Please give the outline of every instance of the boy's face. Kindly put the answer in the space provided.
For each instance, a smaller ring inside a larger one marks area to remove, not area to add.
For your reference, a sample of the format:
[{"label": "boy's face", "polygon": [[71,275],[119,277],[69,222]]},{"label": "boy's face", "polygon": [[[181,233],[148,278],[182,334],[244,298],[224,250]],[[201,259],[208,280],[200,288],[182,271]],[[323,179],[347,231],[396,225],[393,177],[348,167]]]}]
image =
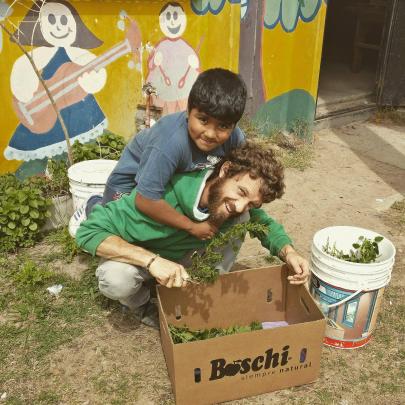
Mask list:
[{"label": "boy's face", "polygon": [[195,108],[193,108],[188,115],[188,131],[191,138],[198,148],[199,149],[204,152],[210,152],[228,140],[235,126],[233,123],[228,123],[220,121]]}]

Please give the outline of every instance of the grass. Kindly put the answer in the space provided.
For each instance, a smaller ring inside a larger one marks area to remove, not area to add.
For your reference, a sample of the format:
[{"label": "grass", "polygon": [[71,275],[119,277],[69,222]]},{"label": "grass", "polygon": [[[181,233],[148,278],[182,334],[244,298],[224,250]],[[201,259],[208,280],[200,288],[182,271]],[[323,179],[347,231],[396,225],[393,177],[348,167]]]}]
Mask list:
[{"label": "grass", "polygon": [[74,257],[78,256],[80,249],[73,238],[70,235],[67,227],[66,227],[51,231],[44,239],[45,242],[50,245],[56,247],[51,254],[47,255],[47,259],[50,263],[53,260],[59,259],[63,260],[67,263],[71,263]]},{"label": "grass", "polygon": [[377,111],[372,118],[372,122],[373,121],[378,124],[387,123],[391,123],[397,125],[405,125],[405,111],[401,111],[396,109],[392,107],[386,107]]},{"label": "grass", "polygon": [[[0,283],[2,287],[0,334],[0,387],[9,387],[9,403],[56,403],[57,393],[45,392],[40,392],[34,402],[29,389],[22,381],[36,377],[36,369],[38,364],[46,363],[47,356],[62,346],[72,341],[82,334],[89,327],[93,327],[101,323],[101,310],[94,275],[94,267],[90,265],[88,270],[79,281],[74,280],[65,275],[54,273],[49,266],[40,264],[32,259],[23,256],[0,261]],[[54,284],[63,284],[62,293],[57,297],[50,295],[45,288]],[[14,392],[13,387],[18,387],[18,392]],[[13,385],[9,385],[10,381],[14,381]]]},{"label": "grass", "polygon": [[305,120],[298,120],[294,121],[290,129],[290,134],[275,125],[271,130],[266,132],[246,117],[243,117],[240,122],[240,126],[244,131],[248,139],[258,143],[270,146],[275,150],[276,155],[282,162],[285,168],[291,168],[303,171],[311,166],[315,156],[313,144],[311,143],[312,133],[310,125]]}]

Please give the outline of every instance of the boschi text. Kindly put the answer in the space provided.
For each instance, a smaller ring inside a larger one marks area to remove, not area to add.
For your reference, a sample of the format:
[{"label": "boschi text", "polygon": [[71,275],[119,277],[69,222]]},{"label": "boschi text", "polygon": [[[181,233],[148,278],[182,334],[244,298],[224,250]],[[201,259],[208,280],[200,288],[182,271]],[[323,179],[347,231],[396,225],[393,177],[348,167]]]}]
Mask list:
[{"label": "boschi text", "polygon": [[221,358],[217,359],[211,361],[211,375],[209,379],[210,381],[220,379],[226,376],[234,376],[238,373],[242,375],[247,373],[250,371],[256,372],[262,370],[266,370],[270,368],[275,368],[279,366],[283,366],[287,364],[289,359],[288,354],[289,345],[282,347],[282,353],[273,352],[273,348],[268,349],[265,353],[254,358],[248,358],[235,360],[231,363],[227,363],[225,359]]}]

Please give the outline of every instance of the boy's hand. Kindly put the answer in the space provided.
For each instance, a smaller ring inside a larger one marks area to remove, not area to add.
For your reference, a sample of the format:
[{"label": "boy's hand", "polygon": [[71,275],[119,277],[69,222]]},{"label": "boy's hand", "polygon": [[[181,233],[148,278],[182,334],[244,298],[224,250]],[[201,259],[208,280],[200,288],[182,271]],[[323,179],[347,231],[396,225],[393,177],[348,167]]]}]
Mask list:
[{"label": "boy's hand", "polygon": [[290,284],[296,285],[300,285],[306,283],[309,275],[309,264],[307,260],[301,256],[294,250],[292,246],[288,245],[281,249],[279,257],[296,273],[287,277]]},{"label": "boy's hand", "polygon": [[205,222],[196,223],[192,223],[194,224],[187,230],[189,234],[190,234],[201,240],[205,240],[212,239],[218,231],[218,228],[216,227],[212,224],[207,221],[203,221]]},{"label": "boy's hand", "polygon": [[158,283],[165,286],[169,288],[174,287],[184,287],[187,285],[187,281],[190,277],[182,265],[165,259],[160,257],[157,257],[150,266],[149,269],[150,274],[156,279]]}]

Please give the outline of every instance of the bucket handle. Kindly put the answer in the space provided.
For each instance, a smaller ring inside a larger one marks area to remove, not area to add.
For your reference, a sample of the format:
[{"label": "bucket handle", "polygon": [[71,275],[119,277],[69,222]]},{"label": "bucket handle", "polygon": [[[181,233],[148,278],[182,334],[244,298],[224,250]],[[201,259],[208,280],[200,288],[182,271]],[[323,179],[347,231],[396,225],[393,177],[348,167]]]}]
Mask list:
[{"label": "bucket handle", "polygon": [[[356,291],[355,292],[342,300],[337,302],[333,304],[328,305],[328,308],[333,308],[339,306],[344,303],[350,300],[356,296],[360,293],[368,290],[361,289]],[[390,282],[391,278],[391,272],[387,277],[387,281],[380,287],[378,288],[381,288],[385,286]]]},{"label": "bucket handle", "polygon": [[342,300],[330,305],[328,305],[328,308],[333,308],[339,306],[344,303],[350,300],[356,296],[364,290],[360,289],[355,292]]}]

